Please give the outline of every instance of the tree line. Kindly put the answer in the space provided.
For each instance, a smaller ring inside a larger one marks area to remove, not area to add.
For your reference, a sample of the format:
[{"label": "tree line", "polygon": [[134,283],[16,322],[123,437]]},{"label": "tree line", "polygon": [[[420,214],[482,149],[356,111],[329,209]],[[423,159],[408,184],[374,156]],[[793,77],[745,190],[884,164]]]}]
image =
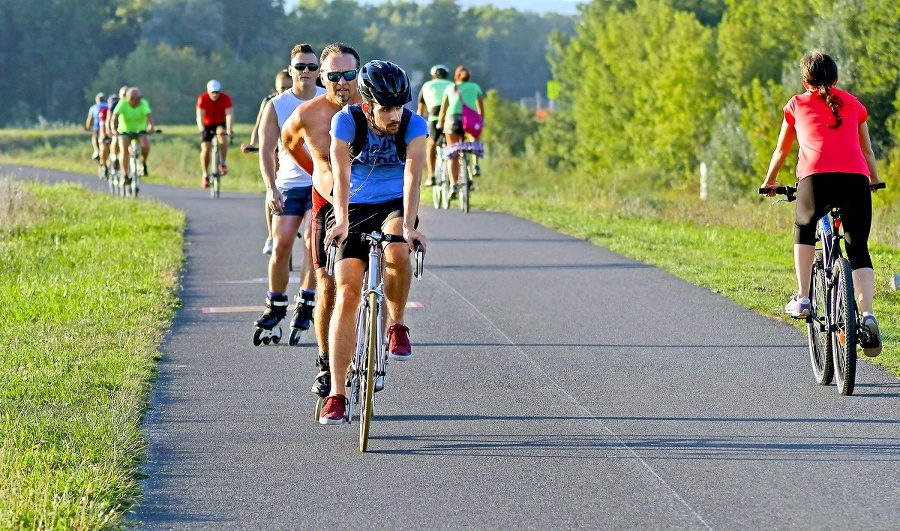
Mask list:
[{"label": "tree line", "polygon": [[464,9],[454,0],[433,0],[428,6],[401,0],[375,6],[358,4],[353,0],[302,0],[287,9],[283,0],[31,0],[0,0],[0,126],[29,125],[41,119],[51,122],[82,122],[96,92],[109,93],[124,85],[140,86],[160,123],[193,123],[195,101],[209,79],[219,79],[234,101],[237,121],[253,122],[262,97],[273,89],[275,74],[288,65],[291,47],[302,42],[311,43],[318,53],[328,42],[343,41],[357,49],[363,61],[379,58],[394,61],[406,69],[417,84],[426,81],[432,64],[466,65],[483,88],[493,87],[505,98],[516,100],[543,90],[551,75],[547,54],[548,36],[554,31],[574,32],[574,17],[486,7]]},{"label": "tree line", "polygon": [[[700,163],[711,167],[716,193],[725,198],[744,194],[762,181],[778,134],[784,105],[792,95],[803,92],[798,61],[808,50],[819,49],[835,57],[840,70],[838,86],[857,95],[870,112],[868,124],[884,176],[893,172],[898,154],[897,139],[900,134],[900,43],[900,4],[885,0],[596,0],[582,7],[574,36],[557,33],[550,36],[552,72],[561,85],[560,110],[543,123],[535,123],[522,145],[522,153],[529,153],[535,166],[592,180],[603,188],[696,188]],[[794,163],[787,163],[784,172],[791,173]]]}]

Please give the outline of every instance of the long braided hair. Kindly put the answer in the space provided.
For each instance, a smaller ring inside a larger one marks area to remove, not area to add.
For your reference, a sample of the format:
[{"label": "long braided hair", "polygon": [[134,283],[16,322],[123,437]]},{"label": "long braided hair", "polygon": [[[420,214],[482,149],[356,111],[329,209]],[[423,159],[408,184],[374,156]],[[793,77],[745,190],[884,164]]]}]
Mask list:
[{"label": "long braided hair", "polygon": [[837,82],[838,74],[838,66],[832,57],[817,50],[813,50],[802,57],[800,65],[802,79],[812,88],[816,90],[828,106],[835,117],[835,122],[827,127],[834,129],[839,127],[842,123],[842,119],[839,113],[842,103],[839,97],[832,94],[830,89]]}]

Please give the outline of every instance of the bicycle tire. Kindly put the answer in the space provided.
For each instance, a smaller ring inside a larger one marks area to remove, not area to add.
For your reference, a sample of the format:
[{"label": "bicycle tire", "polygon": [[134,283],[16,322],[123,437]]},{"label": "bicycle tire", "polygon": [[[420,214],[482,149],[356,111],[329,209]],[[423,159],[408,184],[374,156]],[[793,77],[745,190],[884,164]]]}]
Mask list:
[{"label": "bicycle tire", "polygon": [[[450,208],[450,203],[451,185],[449,177],[449,171],[445,171],[445,176],[441,188],[441,208],[446,210]],[[444,163],[449,165],[449,160]]]},{"label": "bicycle tire", "polygon": [[851,266],[846,258],[839,256],[835,261],[833,270],[834,290],[832,299],[834,307],[834,318],[835,328],[832,332],[833,344],[832,350],[834,361],[835,378],[839,394],[847,396],[852,395],[855,383],[856,361],[856,333],[857,329],[855,300],[853,293]]},{"label": "bicycle tire", "polygon": [[374,292],[367,294],[366,313],[366,348],[365,352],[366,358],[366,377],[365,384],[362,388],[362,403],[359,444],[361,453],[367,451],[374,404],[374,395],[375,375],[377,368],[377,360],[379,343],[378,338],[379,323],[378,300],[378,295]]},{"label": "bicycle tire", "polygon": [[365,343],[366,339],[365,330],[365,312],[364,305],[362,303],[357,310],[356,328],[357,332],[357,339],[353,356],[348,373],[348,389],[349,387],[347,418],[352,423],[354,407],[360,403],[361,381],[361,368],[363,365],[363,355],[365,351]]},{"label": "bicycle tire", "polygon": [[470,177],[468,156],[464,153],[460,155],[459,195],[460,210],[465,213],[469,213],[469,181]]},{"label": "bicycle tire", "polygon": [[810,316],[807,320],[808,340],[811,364],[816,382],[820,385],[829,385],[832,381],[834,373],[834,367],[831,349],[832,345],[828,325],[827,304],[827,286],[826,271],[823,266],[822,252],[816,252],[811,275],[809,296],[811,305]]},{"label": "bicycle tire", "polygon": [[212,176],[210,190],[211,198],[216,199],[219,197],[220,161],[220,152],[217,137],[215,137],[212,143],[213,154],[212,155],[212,162],[214,166],[213,171],[209,174]]}]

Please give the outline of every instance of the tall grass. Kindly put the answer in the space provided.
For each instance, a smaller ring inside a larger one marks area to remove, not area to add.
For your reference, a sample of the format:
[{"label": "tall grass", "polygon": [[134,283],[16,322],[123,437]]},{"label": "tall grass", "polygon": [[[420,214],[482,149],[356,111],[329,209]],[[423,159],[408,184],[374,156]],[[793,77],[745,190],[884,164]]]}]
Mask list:
[{"label": "tall grass", "polygon": [[136,477],[144,443],[139,423],[147,400],[162,331],[169,326],[177,302],[174,289],[182,258],[184,215],[150,201],[125,201],[88,192],[76,185],[43,186],[5,181],[0,186],[0,200],[5,218],[0,236],[0,528],[27,529],[94,529],[116,526],[139,492]]}]

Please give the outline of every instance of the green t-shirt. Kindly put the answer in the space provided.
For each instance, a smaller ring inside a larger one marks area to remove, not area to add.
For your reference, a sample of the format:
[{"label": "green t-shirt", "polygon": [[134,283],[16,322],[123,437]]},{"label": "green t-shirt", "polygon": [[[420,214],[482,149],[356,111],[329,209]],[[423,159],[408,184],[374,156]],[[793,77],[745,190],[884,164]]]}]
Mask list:
[{"label": "green t-shirt", "polygon": [[[467,106],[477,110],[476,104],[478,96],[483,94],[481,87],[477,84],[473,82],[461,82],[455,85],[458,87],[463,100]],[[454,84],[451,83],[445,90],[444,95],[448,96],[448,115],[462,115],[462,107],[460,102],[459,95],[454,88]]]},{"label": "green t-shirt", "polygon": [[117,130],[120,133],[134,133],[146,131],[148,123],[146,116],[152,112],[146,99],[142,98],[137,107],[132,107],[130,103],[127,99],[121,100],[114,109],[114,114],[119,115]]},{"label": "green t-shirt", "polygon": [[423,84],[422,89],[422,98],[429,114],[428,117],[429,121],[437,121],[439,112],[439,108],[442,102],[445,90],[449,86],[453,84],[451,81],[444,79],[433,79]]}]

